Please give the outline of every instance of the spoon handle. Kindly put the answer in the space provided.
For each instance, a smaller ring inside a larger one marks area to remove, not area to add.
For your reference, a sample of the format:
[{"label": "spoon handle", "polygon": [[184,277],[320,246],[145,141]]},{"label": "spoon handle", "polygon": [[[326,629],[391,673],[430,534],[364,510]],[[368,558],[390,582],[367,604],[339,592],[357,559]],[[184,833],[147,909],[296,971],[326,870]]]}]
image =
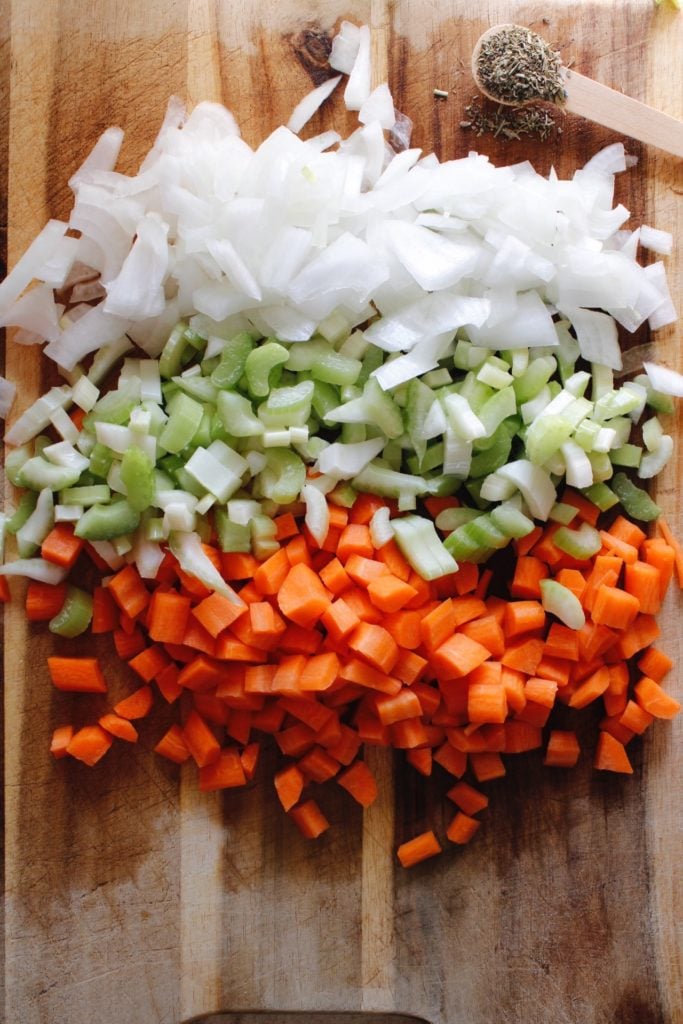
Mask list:
[{"label": "spoon handle", "polygon": [[577,114],[611,129],[679,157],[683,157],[683,122],[674,117],[664,114],[640,102],[570,69],[563,69],[567,97],[563,106],[567,111]]}]

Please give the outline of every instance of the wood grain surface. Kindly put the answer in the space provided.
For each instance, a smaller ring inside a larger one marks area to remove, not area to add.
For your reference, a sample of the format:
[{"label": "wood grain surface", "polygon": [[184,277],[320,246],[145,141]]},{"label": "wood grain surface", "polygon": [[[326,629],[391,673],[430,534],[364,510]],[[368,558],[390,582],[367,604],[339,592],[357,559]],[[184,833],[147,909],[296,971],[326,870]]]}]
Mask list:
[{"label": "wood grain surface", "polygon": [[[50,729],[71,716],[71,699],[50,688],[44,659],[53,647],[44,630],[26,626],[19,599],[7,610],[4,629],[5,845],[5,1018],[8,1024],[176,1024],[194,1015],[220,1009],[402,1011],[439,1024],[675,1024],[683,1023],[681,826],[682,723],[660,724],[632,746],[635,774],[625,779],[592,773],[588,753],[573,773],[543,771],[537,753],[518,758],[505,779],[490,785],[491,807],[477,841],[405,873],[395,866],[394,845],[423,828],[447,821],[446,776],[424,781],[382,752],[371,752],[381,785],[380,801],[363,815],[341,791],[324,797],[333,828],[315,844],[300,839],[275,806],[268,755],[248,792],[198,796],[192,777],[150,754],[160,723],[144,725],[138,749],[114,749],[96,770],[48,758]],[[325,59],[331,35],[342,18],[372,24],[376,78],[388,77],[397,106],[414,120],[414,144],[445,159],[477,148],[499,163],[531,159],[539,170],[568,174],[615,135],[567,115],[561,133],[544,145],[473,137],[459,125],[473,88],[467,66],[474,41],[489,24],[511,20],[539,29],[577,70],[677,117],[683,114],[680,64],[682,16],[646,0],[487,2],[420,0],[164,0],[5,0],[0,12],[0,148],[7,258],[11,266],[48,218],[69,216],[68,179],[104,128],[116,123],[127,131],[121,168],[132,172],[152,142],[169,96],[220,99],[233,110],[250,145],[284,122],[303,93],[326,76]],[[670,287],[681,306],[681,164],[654,150],[628,143],[639,164],[618,180],[618,197],[640,222],[674,231],[679,249],[669,260]],[[52,381],[34,351],[11,344],[6,348],[6,374],[21,384],[16,413]],[[680,444],[677,458],[658,480],[657,493],[672,526],[683,536]],[[681,664],[681,600],[673,594],[664,610],[662,646]],[[307,128],[312,134],[329,125],[350,131],[354,121],[335,97]],[[683,370],[675,328],[657,333],[657,355]],[[130,687],[129,670],[110,659],[113,695]],[[449,90],[447,100],[434,99],[433,88]],[[679,669],[671,687],[682,692]],[[679,413],[671,429],[681,436]],[[649,342],[641,331],[631,344]]]}]

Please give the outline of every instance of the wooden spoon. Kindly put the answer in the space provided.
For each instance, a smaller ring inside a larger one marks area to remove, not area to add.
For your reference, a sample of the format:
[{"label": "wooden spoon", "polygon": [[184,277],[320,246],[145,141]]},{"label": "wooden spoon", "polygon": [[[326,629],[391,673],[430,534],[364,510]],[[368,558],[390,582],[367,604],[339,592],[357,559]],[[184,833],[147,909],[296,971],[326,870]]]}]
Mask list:
[{"label": "wooden spoon", "polygon": [[[559,105],[564,110],[584,117],[594,122],[667,152],[678,157],[683,157],[683,122],[572,70],[562,66],[561,71],[567,98]],[[516,26],[506,24],[494,26],[483,33],[476,43],[472,57],[472,73],[478,88],[486,96],[495,102],[513,106],[521,106],[526,104],[513,101],[504,101],[489,92],[481,80],[478,71],[478,60],[482,44],[492,36]],[[539,102],[532,99],[525,103]]]}]

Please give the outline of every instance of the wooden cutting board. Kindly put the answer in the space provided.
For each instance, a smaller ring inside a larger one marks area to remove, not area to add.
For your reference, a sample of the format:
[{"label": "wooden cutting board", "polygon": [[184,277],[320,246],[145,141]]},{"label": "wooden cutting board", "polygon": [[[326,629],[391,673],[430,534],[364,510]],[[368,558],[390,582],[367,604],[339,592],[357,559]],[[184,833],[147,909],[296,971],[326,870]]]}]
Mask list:
[{"label": "wooden cutting board", "polygon": [[[679,1024],[683,1021],[681,827],[682,723],[660,723],[632,747],[636,773],[628,779],[594,774],[588,750],[574,773],[543,771],[538,754],[522,756],[490,790],[491,806],[477,840],[405,874],[395,863],[395,844],[432,824],[441,830],[448,819],[445,776],[426,782],[382,753],[369,752],[383,791],[377,804],[363,815],[341,791],[323,794],[332,829],[316,843],[304,842],[278,810],[272,791],[269,756],[248,792],[199,797],[192,778],[150,754],[159,726],[145,724],[138,749],[116,746],[97,770],[48,758],[50,729],[71,716],[71,700],[51,690],[44,660],[52,647],[43,629],[28,629],[17,598],[5,621],[5,987],[7,1024],[172,1024],[213,1009],[397,1010],[422,1015],[434,1024],[628,1024]],[[389,80],[397,107],[414,119],[414,143],[444,159],[478,148],[500,163],[531,159],[542,172],[569,173],[614,135],[568,117],[560,134],[544,145],[474,137],[458,125],[473,89],[467,67],[474,40],[491,23],[514,20],[540,30],[578,70],[679,117],[683,114],[680,65],[682,16],[646,0],[603,0],[599,3],[401,0],[148,0],[4,0],[1,129],[8,256],[11,265],[48,218],[69,216],[68,179],[104,127],[118,123],[126,132],[122,167],[132,171],[151,143],[171,93],[188,100],[220,99],[234,111],[251,145],[286,120],[296,101],[323,76],[328,39],[342,17],[372,24],[376,78]],[[681,305],[681,164],[629,142],[639,165],[618,180],[618,195],[635,220],[674,231],[680,251],[668,261],[672,289]],[[5,371],[20,384],[19,410],[52,380],[34,351],[9,344]],[[682,537],[681,453],[658,481],[658,497]],[[681,662],[680,599],[672,595],[663,616],[663,648]],[[348,131],[354,123],[336,98],[309,126],[312,133],[331,125]],[[656,336],[658,356],[681,368],[675,329],[665,329]],[[112,690],[130,687],[127,671],[111,661]],[[448,90],[448,99],[435,99],[433,88]],[[670,684],[681,693],[679,672]]]}]

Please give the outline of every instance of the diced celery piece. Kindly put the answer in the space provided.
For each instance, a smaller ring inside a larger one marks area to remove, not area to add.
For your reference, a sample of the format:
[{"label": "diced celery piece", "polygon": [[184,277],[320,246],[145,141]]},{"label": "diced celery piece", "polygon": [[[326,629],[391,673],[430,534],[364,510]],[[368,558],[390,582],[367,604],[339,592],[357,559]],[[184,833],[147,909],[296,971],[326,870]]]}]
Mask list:
[{"label": "diced celery piece", "polygon": [[36,505],[29,517],[16,533],[18,554],[20,558],[29,558],[34,555],[54,525],[54,504],[52,492],[48,487],[39,493]]},{"label": "diced celery piece", "polygon": [[350,358],[333,351],[316,359],[311,368],[311,374],[314,380],[334,385],[341,386],[347,384],[354,384],[357,380],[362,369],[362,364],[360,360]]},{"label": "diced celery piece", "polygon": [[440,539],[431,520],[419,516],[407,515],[393,520],[394,536],[400,550],[413,569],[424,579],[433,580],[457,571],[457,564]]},{"label": "diced celery piece", "polygon": [[440,367],[426,373],[420,378],[413,378],[419,380],[431,390],[437,388],[450,385],[452,381],[449,370],[445,367]]},{"label": "diced celery piece", "polygon": [[531,360],[526,370],[514,380],[513,386],[518,405],[527,402],[536,396],[551,378],[557,366],[557,359],[552,356],[539,357]]},{"label": "diced celery piece", "polygon": [[573,521],[577,514],[577,510],[575,506],[561,502],[557,502],[550,511],[549,518],[552,522],[557,522],[563,525],[568,525]]},{"label": "diced celery piece", "polygon": [[437,393],[443,402],[447,394],[452,393],[456,393],[467,399],[473,411],[478,415],[479,411],[487,400],[496,392],[487,385],[477,380],[476,376],[473,372],[469,372],[457,386],[442,389]]},{"label": "diced celery piece", "polygon": [[95,422],[110,423],[122,425],[128,423],[133,408],[139,404],[139,391],[133,384],[129,384],[107,393],[99,399],[93,408],[85,417],[83,421],[83,428],[93,432]]},{"label": "diced celery piece", "polygon": [[358,386],[363,386],[370,378],[372,373],[379,368],[383,364],[385,356],[384,352],[374,345],[370,345],[365,352],[362,358],[362,367],[356,382]]},{"label": "diced celery piece", "polygon": [[19,485],[37,491],[47,488],[53,491],[58,491],[73,486],[78,481],[81,474],[81,469],[56,465],[48,461],[41,456],[35,456],[25,463],[19,474]]},{"label": "diced celery piece", "polygon": [[534,397],[528,401],[520,405],[519,410],[524,424],[529,424],[542,414],[550,403],[551,399],[551,392],[548,385],[544,385]]},{"label": "diced celery piece", "polygon": [[530,461],[537,465],[542,466],[554,455],[571,436],[573,429],[572,423],[562,415],[551,416],[544,413],[528,426],[525,444],[526,454]]},{"label": "diced celery piece", "polygon": [[353,479],[352,484],[356,491],[367,491],[381,496],[398,498],[402,494],[412,494],[417,496],[429,492],[428,482],[419,476],[397,472],[373,460]]},{"label": "diced celery piece", "polygon": [[592,451],[601,429],[600,424],[588,419],[584,419],[576,428],[573,435],[573,440],[578,445],[586,452]]},{"label": "diced celery piece", "polygon": [[613,465],[621,466],[629,468],[637,468],[640,464],[642,456],[642,449],[638,446],[633,444],[627,443],[618,448],[611,450],[609,454],[610,459]]},{"label": "diced celery piece", "polygon": [[485,400],[478,410],[477,414],[484,426],[487,434],[493,434],[504,421],[517,413],[517,403],[514,387],[504,387],[501,391],[497,391]]},{"label": "diced celery piece", "polygon": [[486,428],[480,419],[473,411],[467,399],[463,395],[456,393],[446,394],[443,400],[443,406],[449,423],[452,429],[461,440],[472,441],[477,438],[485,436],[487,432]]},{"label": "diced celery piece", "polygon": [[577,397],[583,397],[588,386],[591,380],[590,374],[586,371],[577,371],[569,376],[563,383],[565,389]]},{"label": "diced celery piece", "polygon": [[427,448],[421,461],[416,455],[408,457],[407,462],[408,469],[415,474],[425,474],[442,466],[444,457],[444,447],[443,443],[436,443]]},{"label": "diced celery piece", "polygon": [[266,401],[259,406],[258,417],[265,424],[266,428],[275,430],[293,426],[301,426],[305,424],[310,416],[312,401],[315,386],[312,380],[305,380],[293,387],[285,387],[272,389]]},{"label": "diced celery piece", "polygon": [[481,382],[486,384],[497,390],[510,386],[513,381],[513,376],[508,372],[507,365],[504,369],[499,365],[502,361],[492,357],[488,357],[480,367],[477,373],[477,379]]},{"label": "diced celery piece", "polygon": [[638,476],[642,479],[649,479],[658,474],[664,467],[672,456],[674,448],[673,438],[669,435],[664,434],[661,438],[657,449],[653,451],[649,451],[643,455],[638,471]]},{"label": "diced celery piece", "polygon": [[261,490],[264,496],[280,504],[288,504],[296,500],[306,479],[306,469],[302,460],[295,452],[285,448],[279,448],[266,451],[266,466],[260,473],[258,478]]},{"label": "diced celery piece", "polygon": [[335,345],[342,341],[348,335],[349,329],[349,322],[347,317],[340,309],[335,309],[324,318],[318,325],[317,330],[326,340]]},{"label": "diced celery piece", "polygon": [[92,618],[93,608],[93,603],[91,595],[85,591],[72,585],[68,585],[66,598],[60,612],[50,620],[48,629],[53,633],[62,637],[73,638],[82,634],[88,629]]},{"label": "diced celery piece", "polygon": [[246,358],[244,372],[250,394],[256,397],[265,397],[269,394],[271,387],[277,383],[276,374],[288,360],[289,352],[285,347],[274,341],[268,341],[253,349]]},{"label": "diced celery piece", "polygon": [[642,438],[646,448],[650,451],[656,450],[659,446],[664,432],[661,424],[656,416],[645,421],[642,425]]},{"label": "diced celery piece", "polygon": [[128,503],[137,512],[145,511],[152,503],[154,498],[154,463],[140,448],[130,448],[124,453],[121,463],[121,479],[126,489]]},{"label": "diced celery piece", "polygon": [[475,542],[482,548],[501,549],[509,543],[510,536],[497,527],[491,518],[490,514],[486,513],[464,525],[461,529],[465,536]]},{"label": "diced celery piece", "polygon": [[199,375],[193,376],[187,376],[181,375],[172,377],[172,381],[177,384],[180,390],[200,402],[216,404],[218,389],[213,383],[211,379]]},{"label": "diced celery piece", "polygon": [[672,414],[674,411],[674,404],[672,396],[664,394],[653,389],[647,374],[642,374],[634,377],[634,382],[646,388],[646,403],[656,412],[662,414]]},{"label": "diced celery piece", "polygon": [[263,422],[255,415],[250,400],[235,391],[222,391],[218,393],[217,406],[218,415],[223,426],[228,433],[235,437],[243,437],[258,436],[263,433]]},{"label": "diced celery piece", "polygon": [[578,560],[586,560],[592,557],[602,549],[602,542],[599,532],[585,521],[578,529],[571,529],[566,526],[562,526],[553,534],[553,541],[556,547]]},{"label": "diced celery piece", "polygon": [[35,510],[38,500],[38,493],[35,491],[25,491],[20,495],[17,507],[12,516],[5,521],[5,528],[6,532],[15,535],[24,525]]},{"label": "diced celery piece", "polygon": [[467,371],[471,369],[469,358],[469,353],[474,346],[469,340],[463,339],[459,339],[456,344],[453,356],[453,363],[455,368],[463,371]]},{"label": "diced celery piece", "polygon": [[448,473],[441,473],[443,474],[430,475],[426,477],[427,485],[427,489],[426,493],[430,496],[435,496],[442,497],[454,495],[462,484],[462,480],[460,478]]},{"label": "diced celery piece", "polygon": [[585,624],[585,613],[577,596],[569,589],[555,580],[545,579],[540,581],[541,602],[545,610],[556,617],[565,625],[571,629],[576,630],[582,629]]},{"label": "diced celery piece", "polygon": [[[593,477],[592,483],[596,483],[603,482],[611,478],[613,474],[613,467],[609,455],[610,454],[592,451],[586,455],[590,463]],[[582,489],[590,485],[590,483],[583,485],[577,485]]]},{"label": "diced celery piece", "polygon": [[193,439],[202,421],[204,410],[202,405],[183,393],[175,394],[168,406],[169,418],[163,429],[159,438],[160,445],[168,452],[176,454],[182,451]]},{"label": "diced celery piece", "polygon": [[435,522],[437,529],[449,532],[454,531],[464,524],[484,514],[479,509],[475,509],[464,506],[443,509],[437,516]]},{"label": "diced celery piece", "polygon": [[211,384],[220,389],[231,389],[236,387],[244,374],[248,357],[254,348],[254,340],[248,332],[241,332],[225,342],[218,364],[211,373]]},{"label": "diced celery piece", "polygon": [[280,545],[276,538],[278,528],[270,517],[263,515],[256,515],[251,520],[250,527],[252,551],[258,559],[263,560],[269,557],[279,549]]},{"label": "diced celery piece", "polygon": [[329,422],[374,424],[390,439],[400,437],[404,431],[403,418],[400,410],[389,394],[385,393],[374,378],[370,378],[366,383],[360,396],[350,400],[328,413],[327,419]]},{"label": "diced celery piece", "polygon": [[183,364],[183,357],[188,347],[188,324],[181,320],[173,329],[163,348],[159,360],[159,370],[162,377],[169,379],[179,373]]},{"label": "diced celery piece", "polygon": [[199,425],[189,445],[194,448],[201,446],[208,447],[213,439],[213,424],[215,412],[214,407],[205,404]]},{"label": "diced celery piece", "polygon": [[616,495],[606,484],[601,482],[593,485],[583,492],[587,498],[603,512],[607,511],[619,503],[619,499]]},{"label": "diced celery piece", "polygon": [[591,399],[595,403],[601,398],[612,391],[614,380],[613,371],[608,367],[601,364],[591,363]]},{"label": "diced celery piece", "polygon": [[334,348],[327,340],[320,338],[314,338],[308,341],[292,344],[289,349],[288,359],[284,365],[286,369],[298,373],[311,370],[316,360],[335,352]]},{"label": "diced celery piece", "polygon": [[508,538],[520,538],[528,535],[534,528],[533,520],[528,517],[518,508],[510,502],[505,502],[491,509],[489,515],[492,523]]},{"label": "diced celery piece", "polygon": [[163,528],[163,518],[159,517],[152,517],[144,521],[144,536],[148,541],[160,543],[165,540],[165,532]]},{"label": "diced celery piece", "polygon": [[460,563],[464,561],[469,562],[477,560],[482,551],[481,547],[476,540],[467,535],[466,529],[469,524],[463,524],[451,533],[444,541],[444,545],[448,552]]},{"label": "diced celery piece", "polygon": [[611,488],[621,504],[628,517],[647,522],[657,519],[661,514],[661,509],[654,503],[645,490],[638,487],[623,473],[616,473],[611,482]]},{"label": "diced celery piece", "polygon": [[93,484],[89,485],[67,488],[61,491],[60,498],[62,503],[70,505],[80,505],[84,507],[88,507],[94,504],[107,504],[111,499],[111,495],[110,488],[105,484]]},{"label": "diced celery piece", "polygon": [[595,402],[593,415],[596,420],[608,420],[614,417],[625,415],[637,408],[639,404],[639,397],[627,388],[622,388],[605,393]]},{"label": "diced celery piece", "polygon": [[483,450],[473,454],[470,466],[470,475],[475,478],[487,476],[505,464],[509,460],[512,444],[512,438],[502,423],[494,434],[494,443]]},{"label": "diced celery piece", "polygon": [[32,457],[33,453],[32,447],[28,445],[24,445],[8,452],[5,459],[5,474],[8,480],[15,486],[22,486],[21,481],[21,471],[27,460]]},{"label": "diced celery piece", "polygon": [[74,531],[77,536],[93,541],[109,540],[132,533],[139,525],[140,515],[125,499],[106,505],[94,505],[86,511]]},{"label": "diced celery piece", "polygon": [[340,402],[339,391],[332,385],[318,380],[314,382],[314,388],[312,398],[312,409],[319,420],[324,421],[329,411],[339,406]]}]

